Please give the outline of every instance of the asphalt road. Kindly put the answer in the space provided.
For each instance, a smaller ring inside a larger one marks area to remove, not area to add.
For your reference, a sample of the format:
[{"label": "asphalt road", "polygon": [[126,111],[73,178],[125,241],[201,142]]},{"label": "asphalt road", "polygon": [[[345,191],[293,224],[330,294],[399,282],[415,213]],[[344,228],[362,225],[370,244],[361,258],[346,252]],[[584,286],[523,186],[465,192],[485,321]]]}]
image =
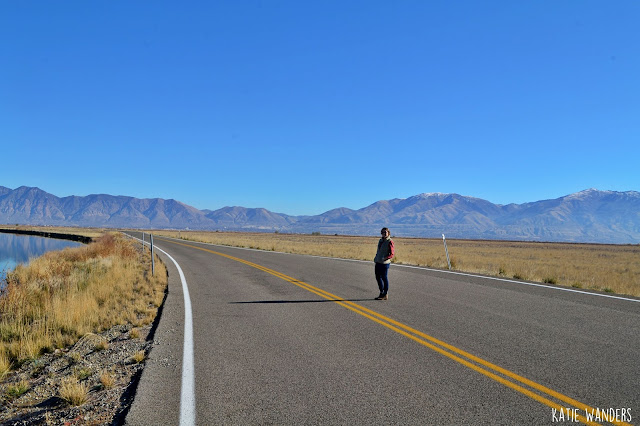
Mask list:
[{"label": "asphalt road", "polygon": [[[359,262],[223,247],[155,237],[155,245],[170,255],[183,270],[190,298],[193,321],[195,424],[546,424],[586,422],[588,413],[602,421],[601,411],[634,425],[640,417],[640,362],[640,302],[474,276],[391,265],[389,301],[378,301],[372,262]],[[159,253],[169,270],[169,290],[151,352],[126,423],[132,425],[179,424],[181,417],[185,312],[183,288],[177,268],[166,254]]]}]

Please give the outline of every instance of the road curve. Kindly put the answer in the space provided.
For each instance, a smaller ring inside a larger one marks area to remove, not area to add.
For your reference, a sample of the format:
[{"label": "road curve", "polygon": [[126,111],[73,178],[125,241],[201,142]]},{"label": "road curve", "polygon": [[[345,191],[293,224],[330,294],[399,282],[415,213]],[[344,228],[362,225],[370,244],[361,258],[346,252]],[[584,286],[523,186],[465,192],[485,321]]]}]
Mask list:
[{"label": "road curve", "polygon": [[[193,318],[195,424],[552,424],[563,421],[617,420],[619,424],[636,423],[640,413],[638,349],[640,345],[640,300],[616,299],[467,275],[391,265],[389,301],[378,301],[372,263],[223,247],[155,237],[155,244],[179,263],[188,286]],[[127,424],[179,424],[182,385],[185,313],[179,272],[165,254],[159,253],[168,268],[170,283],[167,298]]]}]

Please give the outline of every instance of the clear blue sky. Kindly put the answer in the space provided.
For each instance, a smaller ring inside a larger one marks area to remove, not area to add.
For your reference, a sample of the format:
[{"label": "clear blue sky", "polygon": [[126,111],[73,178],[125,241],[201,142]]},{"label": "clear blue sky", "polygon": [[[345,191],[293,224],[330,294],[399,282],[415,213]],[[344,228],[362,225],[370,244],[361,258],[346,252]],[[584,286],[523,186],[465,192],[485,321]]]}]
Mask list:
[{"label": "clear blue sky", "polygon": [[604,190],[640,190],[640,4],[637,0],[495,1],[201,1],[197,2],[131,1],[7,1],[0,3],[0,186],[35,186],[59,196],[101,193],[149,198],[173,198],[201,209],[215,209],[230,205],[265,208],[287,214],[318,214],[335,207],[362,208],[380,199],[403,198],[425,192],[454,192],[504,204],[554,198],[592,187]]}]

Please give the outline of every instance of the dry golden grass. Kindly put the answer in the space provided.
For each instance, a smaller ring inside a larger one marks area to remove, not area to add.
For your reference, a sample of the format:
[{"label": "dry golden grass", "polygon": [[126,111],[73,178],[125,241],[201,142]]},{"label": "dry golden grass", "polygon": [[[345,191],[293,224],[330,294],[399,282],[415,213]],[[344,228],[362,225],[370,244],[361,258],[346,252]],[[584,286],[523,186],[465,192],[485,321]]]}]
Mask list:
[{"label": "dry golden grass", "polygon": [[0,381],[2,381],[10,370],[11,367],[11,363],[8,357],[4,353],[0,353]]},{"label": "dry golden grass", "polygon": [[132,361],[136,363],[140,363],[144,361],[146,359],[146,355],[144,351],[143,350],[139,350],[141,351],[138,351],[131,357]]},{"label": "dry golden grass", "polygon": [[115,384],[115,378],[113,374],[111,372],[107,371],[102,371],[99,378],[100,382],[104,388],[109,389],[113,388]]},{"label": "dry golden grass", "polygon": [[[459,240],[447,240],[453,270],[527,280],[636,296],[640,296],[640,245],[615,245]],[[154,235],[225,245],[304,254],[353,259],[372,260],[375,254],[378,237],[361,237],[317,235],[181,231],[154,231]],[[443,241],[439,239],[394,238],[396,249],[395,263],[415,265],[443,269],[448,269]]]},{"label": "dry golden grass", "polygon": [[88,399],[88,389],[87,385],[83,383],[79,383],[78,380],[73,377],[67,377],[61,381],[59,392],[59,396],[73,406],[79,406],[85,403]]},{"label": "dry golden grass", "polygon": [[157,261],[155,276],[151,276],[148,253],[143,257],[131,241],[119,234],[105,234],[89,245],[47,253],[25,265],[20,265],[7,275],[7,286],[0,298],[0,370],[5,358],[12,365],[16,366],[45,352],[71,345],[88,333],[104,331],[118,324],[132,324],[136,326],[152,322],[163,299],[167,283],[166,270],[161,262]]},{"label": "dry golden grass", "polygon": [[105,350],[109,348],[109,343],[104,339],[97,343],[95,346],[96,351],[100,351]]}]

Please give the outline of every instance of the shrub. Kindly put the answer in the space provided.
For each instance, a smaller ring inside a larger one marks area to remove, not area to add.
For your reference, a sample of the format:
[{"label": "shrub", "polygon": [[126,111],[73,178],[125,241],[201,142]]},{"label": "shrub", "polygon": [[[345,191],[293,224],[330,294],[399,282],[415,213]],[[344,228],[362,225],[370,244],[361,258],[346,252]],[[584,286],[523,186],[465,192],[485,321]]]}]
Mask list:
[{"label": "shrub", "polygon": [[6,395],[11,399],[17,398],[26,393],[30,388],[29,381],[23,380],[15,384],[9,386],[6,391]]},{"label": "shrub", "polygon": [[31,377],[37,377],[43,372],[45,368],[45,364],[41,362],[37,359],[33,364],[30,373]]},{"label": "shrub", "polygon": [[80,381],[85,379],[91,376],[93,371],[89,368],[77,368],[74,372],[74,376]]}]

